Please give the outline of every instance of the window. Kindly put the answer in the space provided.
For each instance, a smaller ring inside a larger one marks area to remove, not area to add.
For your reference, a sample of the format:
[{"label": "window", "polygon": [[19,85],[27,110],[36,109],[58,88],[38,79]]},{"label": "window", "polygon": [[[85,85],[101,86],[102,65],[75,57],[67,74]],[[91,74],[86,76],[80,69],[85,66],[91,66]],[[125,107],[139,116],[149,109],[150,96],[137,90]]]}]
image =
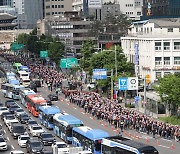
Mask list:
[{"label": "window", "polygon": [[169,72],[164,72],[164,76],[169,75],[171,73]]},{"label": "window", "polygon": [[137,15],[141,15],[141,12],[137,12]]},{"label": "window", "polygon": [[54,5],[52,5],[52,8],[54,8]]},{"label": "window", "polygon": [[174,42],[174,50],[179,50],[180,48],[180,42]]},{"label": "window", "polygon": [[163,46],[164,44],[164,49],[165,51],[170,50],[170,42],[164,42]]},{"label": "window", "polygon": [[170,57],[164,57],[164,65],[170,65]]},{"label": "window", "polygon": [[155,42],[155,49],[156,51],[160,51],[161,49],[161,42]]},{"label": "window", "polygon": [[173,32],[173,28],[168,28],[168,32]]},{"label": "window", "polygon": [[180,57],[174,57],[174,65],[180,65]]},{"label": "window", "polygon": [[162,65],[162,58],[160,57],[155,57],[155,65]]},{"label": "window", "polygon": [[160,78],[161,76],[161,72],[156,72],[156,79]]}]

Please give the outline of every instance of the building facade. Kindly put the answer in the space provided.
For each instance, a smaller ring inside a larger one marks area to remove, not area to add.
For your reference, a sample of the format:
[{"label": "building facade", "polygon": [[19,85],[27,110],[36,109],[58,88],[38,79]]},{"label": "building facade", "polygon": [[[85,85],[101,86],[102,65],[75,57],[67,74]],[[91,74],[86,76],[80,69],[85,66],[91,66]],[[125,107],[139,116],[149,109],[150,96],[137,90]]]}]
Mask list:
[{"label": "building facade", "polygon": [[143,6],[142,11],[143,9],[143,15],[142,19],[155,18],[164,17],[168,18],[166,17],[180,17],[180,0],[155,0],[157,1],[149,0],[143,0]]},{"label": "building facade", "polygon": [[72,0],[45,0],[44,3],[44,14],[45,18],[49,18],[54,16],[63,15],[65,11],[70,11],[74,10],[72,8]]},{"label": "building facade", "polygon": [[144,79],[146,75],[150,75],[151,81],[151,83],[155,82],[159,77],[162,77],[170,73],[173,73],[180,72],[180,24],[179,26],[180,19],[171,19],[165,18],[163,19],[151,19],[144,21],[134,22],[129,29],[128,34],[127,36],[121,38],[121,43],[123,51],[127,57],[130,62],[135,62],[135,47],[136,43],[139,49],[138,52],[139,65],[138,70],[138,74],[140,78]]}]

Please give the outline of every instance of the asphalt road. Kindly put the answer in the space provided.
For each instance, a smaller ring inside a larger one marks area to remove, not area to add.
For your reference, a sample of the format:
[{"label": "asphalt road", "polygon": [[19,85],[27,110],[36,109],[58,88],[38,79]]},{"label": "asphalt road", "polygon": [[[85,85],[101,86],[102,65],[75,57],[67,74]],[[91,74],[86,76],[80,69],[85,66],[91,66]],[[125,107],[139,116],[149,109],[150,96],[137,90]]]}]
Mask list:
[{"label": "asphalt road", "polygon": [[[119,131],[113,127],[109,125],[106,121],[98,120],[95,118],[93,118],[91,114],[84,113],[84,110],[75,105],[70,103],[69,100],[64,98],[63,94],[62,93],[59,97],[59,101],[58,102],[54,102],[54,105],[59,107],[61,111],[71,114],[80,119],[83,121],[84,125],[86,125],[92,128],[97,129],[101,129],[108,132],[111,135],[117,135]],[[176,142],[173,141],[175,140],[168,140],[158,137],[157,135],[155,139],[150,135],[149,137],[147,134],[139,133],[133,130],[129,131],[127,131],[123,133],[123,136],[129,137],[129,132],[131,135],[130,139],[131,138],[140,142],[145,143],[152,145],[157,148],[160,154],[179,154],[180,148],[180,143]],[[43,97],[47,97],[47,93],[48,94],[51,92],[46,87],[38,89]]]}]

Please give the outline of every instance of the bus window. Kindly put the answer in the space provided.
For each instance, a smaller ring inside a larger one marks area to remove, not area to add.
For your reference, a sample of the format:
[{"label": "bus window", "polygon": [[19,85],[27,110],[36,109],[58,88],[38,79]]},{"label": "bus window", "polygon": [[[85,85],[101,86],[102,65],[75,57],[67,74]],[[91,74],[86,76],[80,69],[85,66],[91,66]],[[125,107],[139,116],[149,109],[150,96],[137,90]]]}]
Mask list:
[{"label": "bus window", "polygon": [[101,144],[102,140],[96,140],[95,143],[95,149],[96,151],[100,151],[101,149]]}]

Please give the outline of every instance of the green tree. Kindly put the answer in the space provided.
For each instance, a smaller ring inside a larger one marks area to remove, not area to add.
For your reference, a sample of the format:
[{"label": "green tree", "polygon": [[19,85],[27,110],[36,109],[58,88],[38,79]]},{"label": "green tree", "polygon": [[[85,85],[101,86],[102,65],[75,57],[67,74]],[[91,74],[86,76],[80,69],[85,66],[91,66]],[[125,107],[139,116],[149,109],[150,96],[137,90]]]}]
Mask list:
[{"label": "green tree", "polygon": [[50,43],[48,47],[49,54],[49,58],[57,63],[58,63],[62,56],[64,52],[64,44],[60,42],[52,42],[54,43]]},{"label": "green tree", "polygon": [[171,115],[173,115],[177,113],[178,108],[180,105],[180,79],[179,74],[175,75],[177,74],[170,74],[164,77],[165,78],[160,78],[159,81],[159,86],[156,86],[155,89],[160,96],[163,103],[164,101],[165,105],[169,110]]}]

